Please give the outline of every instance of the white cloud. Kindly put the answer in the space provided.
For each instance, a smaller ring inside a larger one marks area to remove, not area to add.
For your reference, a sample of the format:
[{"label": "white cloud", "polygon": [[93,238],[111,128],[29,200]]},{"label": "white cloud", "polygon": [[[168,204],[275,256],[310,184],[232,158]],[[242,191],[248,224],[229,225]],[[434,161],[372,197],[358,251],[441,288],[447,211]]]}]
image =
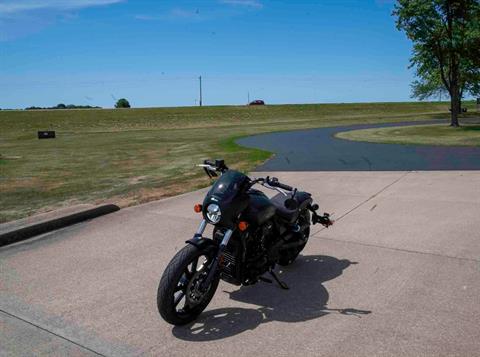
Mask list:
[{"label": "white cloud", "polygon": [[77,16],[77,12],[85,8],[110,5],[122,2],[127,0],[0,0],[0,42],[13,40],[30,35],[54,24],[59,21],[69,21]]},{"label": "white cloud", "polygon": [[257,8],[261,8],[264,6],[263,5],[260,1],[256,0],[219,0],[220,3],[225,4],[237,6],[241,6]]},{"label": "white cloud", "polygon": [[254,9],[261,9],[264,5],[258,0],[217,0],[217,4],[229,5],[231,6],[217,6],[214,8],[193,8],[189,9],[177,7],[173,8],[166,12],[158,14],[138,14],[134,15],[134,19],[142,21],[189,21],[198,22],[212,20],[222,18],[228,18],[244,14]]},{"label": "white cloud", "polygon": [[187,10],[179,8],[175,8],[171,10],[171,16],[179,18],[191,18],[197,16],[198,16],[199,13],[197,9],[196,11]]},{"label": "white cloud", "polygon": [[161,19],[163,17],[157,16],[147,15],[139,14],[138,14],[133,17],[137,20],[148,21],[152,21]]},{"label": "white cloud", "polygon": [[176,20],[178,19],[193,20],[205,20],[204,16],[200,16],[200,12],[198,9],[194,10],[190,10],[179,8],[172,8],[169,12],[162,14],[157,15],[143,14],[138,14],[133,17],[137,20],[146,21]]},{"label": "white cloud", "polygon": [[109,5],[121,2],[124,0],[5,0],[0,3],[0,14],[12,14],[30,11],[47,9],[62,10],[72,10],[95,6]]}]

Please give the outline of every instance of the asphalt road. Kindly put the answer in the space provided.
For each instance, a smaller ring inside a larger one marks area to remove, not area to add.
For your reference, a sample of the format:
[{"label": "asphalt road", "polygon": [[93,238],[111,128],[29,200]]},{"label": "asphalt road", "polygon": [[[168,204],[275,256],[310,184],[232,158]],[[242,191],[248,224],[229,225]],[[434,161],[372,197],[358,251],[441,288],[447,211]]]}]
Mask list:
[{"label": "asphalt road", "polygon": [[[371,125],[361,125],[303,130],[256,135],[236,140],[243,146],[263,149],[275,153],[274,157],[256,169],[262,171],[394,171],[417,170],[480,170],[480,147],[459,147],[408,145],[400,145],[358,142],[335,138],[334,135],[339,132],[359,129],[424,124],[431,124],[432,121],[422,122],[395,123]],[[435,123],[441,123],[445,121],[433,121]]]},{"label": "asphalt road", "polygon": [[274,173],[283,181],[311,192],[325,211],[333,212],[337,222],[329,229],[314,228],[312,238],[298,261],[279,275],[291,286],[288,292],[266,283],[240,288],[222,282],[212,302],[196,323],[183,327],[172,327],[161,320],[156,309],[156,291],[159,278],[168,261],[192,234],[200,220],[191,207],[201,200],[205,190],[127,209],[0,249],[0,355],[100,355],[211,356],[218,355],[243,356],[479,356],[480,345],[480,172],[450,172],[338,172]]}]

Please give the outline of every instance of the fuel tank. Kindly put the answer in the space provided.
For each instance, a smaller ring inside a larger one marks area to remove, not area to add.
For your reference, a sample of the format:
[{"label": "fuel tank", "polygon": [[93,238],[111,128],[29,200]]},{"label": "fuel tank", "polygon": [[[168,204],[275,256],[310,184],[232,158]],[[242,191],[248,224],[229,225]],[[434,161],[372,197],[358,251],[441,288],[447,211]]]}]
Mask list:
[{"label": "fuel tank", "polygon": [[276,210],[275,206],[271,203],[270,199],[262,192],[258,190],[250,189],[248,192],[249,199],[249,203],[247,209],[243,213],[241,217],[252,224],[259,225],[264,223],[275,215]]}]

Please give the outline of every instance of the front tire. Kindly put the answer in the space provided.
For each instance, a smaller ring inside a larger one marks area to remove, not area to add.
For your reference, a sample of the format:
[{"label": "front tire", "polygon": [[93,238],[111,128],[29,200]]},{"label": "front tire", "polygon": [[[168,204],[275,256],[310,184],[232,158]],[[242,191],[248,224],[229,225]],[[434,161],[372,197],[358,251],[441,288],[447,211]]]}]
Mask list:
[{"label": "front tire", "polygon": [[157,296],[157,304],[159,312],[163,319],[167,322],[174,325],[184,325],[196,319],[207,306],[213,297],[218,286],[219,280],[219,276],[216,277],[204,293],[197,287],[208,273],[208,267],[215,256],[216,250],[213,246],[202,250],[192,245],[188,244],[177,253],[170,262],[163,274],[159,284]]}]

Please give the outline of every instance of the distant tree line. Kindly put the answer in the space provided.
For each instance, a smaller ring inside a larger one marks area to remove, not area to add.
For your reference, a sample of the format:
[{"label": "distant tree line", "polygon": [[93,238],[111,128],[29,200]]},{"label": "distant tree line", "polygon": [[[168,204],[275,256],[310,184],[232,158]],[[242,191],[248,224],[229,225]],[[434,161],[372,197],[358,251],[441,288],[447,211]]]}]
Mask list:
[{"label": "distant tree line", "polygon": [[47,109],[51,110],[60,109],[98,109],[102,108],[98,106],[82,105],[76,105],[70,104],[66,105],[62,103],[52,107],[43,107],[31,106],[24,109],[27,110],[43,110]]}]

